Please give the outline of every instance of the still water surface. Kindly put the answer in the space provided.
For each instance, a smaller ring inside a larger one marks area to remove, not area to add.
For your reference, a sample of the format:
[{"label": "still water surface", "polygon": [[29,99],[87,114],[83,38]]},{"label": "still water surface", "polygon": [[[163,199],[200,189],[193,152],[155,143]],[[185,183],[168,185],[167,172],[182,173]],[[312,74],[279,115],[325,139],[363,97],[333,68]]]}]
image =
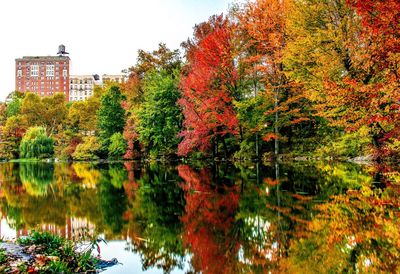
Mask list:
[{"label": "still water surface", "polygon": [[395,273],[400,271],[400,176],[395,168],[376,166],[363,166],[347,163],[329,163],[257,164],[239,165],[227,164],[211,165],[193,164],[143,164],[131,162],[127,163],[103,164],[80,163],[66,164],[32,163],[0,163],[0,188],[1,238],[13,238],[25,235],[32,229],[46,230],[75,240],[101,237],[107,241],[100,246],[101,257],[105,259],[117,258],[122,264],[108,269],[105,273],[324,273],[353,273],[380,272]]}]

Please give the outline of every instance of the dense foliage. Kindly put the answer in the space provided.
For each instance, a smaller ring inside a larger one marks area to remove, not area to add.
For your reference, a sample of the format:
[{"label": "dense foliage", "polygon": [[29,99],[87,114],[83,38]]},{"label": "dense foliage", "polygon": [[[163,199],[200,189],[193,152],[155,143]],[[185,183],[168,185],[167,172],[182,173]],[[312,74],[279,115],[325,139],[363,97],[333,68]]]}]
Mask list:
[{"label": "dense foliage", "polygon": [[[136,64],[125,70],[128,79],[124,84],[110,83],[95,87],[94,96],[83,102],[66,103],[62,94],[41,98],[33,93],[14,93],[8,97],[9,103],[0,107],[1,139],[1,158],[27,157],[19,152],[20,141],[29,127],[42,126],[54,140],[56,157],[64,159],[117,158],[196,156],[219,158],[254,159],[288,156],[351,157],[371,154],[378,160],[400,158],[399,102],[400,98],[399,76],[400,72],[400,12],[398,1],[324,0],[250,0],[233,4],[226,15],[215,15],[194,27],[193,37],[182,43],[183,52],[172,50],[162,43],[153,51],[139,50]],[[88,143],[98,142],[101,147],[90,150]]]},{"label": "dense foliage", "polygon": [[[197,273],[344,273],[355,273],[358,268],[361,273],[399,273],[400,237],[398,212],[400,175],[398,165],[358,165],[347,162],[337,163],[325,163],[320,161],[316,163],[269,164],[255,163],[242,164],[217,163],[198,166],[180,164],[176,166],[157,162],[143,164],[138,162],[112,163],[46,163],[40,162],[18,163],[4,163],[0,165],[0,178],[2,189],[0,197],[0,212],[9,226],[23,235],[29,230],[39,227],[46,231],[92,243],[100,236],[106,240],[123,242],[120,246],[110,242],[107,247],[101,243],[101,257],[110,252],[118,256],[115,250],[134,252],[139,262],[133,272],[148,270],[162,270],[167,273],[179,271],[185,266]],[[59,262],[72,259],[67,249],[59,249],[61,241],[48,235],[33,235],[34,239],[27,239],[28,243],[37,245],[35,249],[40,250],[43,243],[50,243],[43,255],[53,254],[60,257]]]},{"label": "dense foliage", "polygon": [[124,98],[121,92],[119,87],[115,86],[111,86],[101,97],[99,109],[97,113],[97,124],[99,139],[101,143],[103,152],[108,153],[108,146],[110,145],[111,137],[116,133],[122,133],[125,123],[125,111],[122,107],[122,102]]},{"label": "dense foliage", "polygon": [[53,139],[47,136],[44,128],[40,127],[30,127],[22,139],[19,150],[20,150],[20,158],[48,158],[52,156],[54,152]]}]

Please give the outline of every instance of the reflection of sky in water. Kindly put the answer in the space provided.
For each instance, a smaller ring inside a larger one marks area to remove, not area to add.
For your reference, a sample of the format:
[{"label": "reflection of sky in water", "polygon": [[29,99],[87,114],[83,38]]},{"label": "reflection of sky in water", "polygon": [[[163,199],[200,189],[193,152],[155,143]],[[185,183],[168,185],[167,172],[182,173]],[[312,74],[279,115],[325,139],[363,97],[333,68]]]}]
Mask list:
[{"label": "reflection of sky in water", "polygon": [[[116,273],[139,273],[143,272],[142,267],[142,263],[139,254],[126,250],[127,242],[125,241],[110,241],[106,243],[102,242],[98,245],[100,245],[101,254],[101,258],[105,260],[110,260],[116,258],[121,264],[112,267],[107,269],[103,273],[109,274]],[[3,218],[0,224],[1,233],[0,235],[1,239],[6,240],[11,240],[16,238],[16,230],[11,228],[7,223],[7,220]],[[189,269],[188,261],[190,258],[186,257],[183,270],[178,269],[174,269],[171,273],[186,273]],[[162,269],[152,268],[143,273],[163,273]],[[93,252],[96,254],[98,252]]]},{"label": "reflection of sky in water", "polygon": [[[103,272],[101,272],[106,274],[119,273],[139,273],[143,272],[142,265],[139,255],[130,251],[125,250],[127,243],[124,241],[111,241],[106,244],[102,242],[100,244],[101,253],[101,257],[106,260],[110,260],[116,257],[121,264],[110,268]],[[189,269],[188,262],[189,258],[186,258],[184,265],[184,269],[182,270],[176,268],[170,273],[186,273]],[[151,268],[144,272],[149,274],[156,273],[163,273],[163,269]]]},{"label": "reflection of sky in water", "polygon": [[10,227],[7,222],[7,220],[3,218],[0,223],[0,238],[3,240],[11,240],[16,238],[16,233],[15,229],[10,228]]}]

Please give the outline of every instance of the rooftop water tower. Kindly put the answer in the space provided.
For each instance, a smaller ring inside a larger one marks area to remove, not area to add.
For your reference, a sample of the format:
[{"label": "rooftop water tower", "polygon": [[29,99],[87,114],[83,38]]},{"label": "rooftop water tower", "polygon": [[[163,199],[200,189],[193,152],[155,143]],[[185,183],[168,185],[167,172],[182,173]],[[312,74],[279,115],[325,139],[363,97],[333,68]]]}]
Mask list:
[{"label": "rooftop water tower", "polygon": [[61,56],[63,56],[69,54],[69,53],[65,51],[65,45],[61,44],[61,46],[60,44],[58,48],[58,52],[57,54]]}]

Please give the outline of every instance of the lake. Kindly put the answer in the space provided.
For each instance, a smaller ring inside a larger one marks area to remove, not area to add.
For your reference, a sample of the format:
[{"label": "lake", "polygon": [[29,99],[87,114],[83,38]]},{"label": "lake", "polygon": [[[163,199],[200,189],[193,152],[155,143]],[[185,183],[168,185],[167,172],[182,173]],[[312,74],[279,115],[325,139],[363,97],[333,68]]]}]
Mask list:
[{"label": "lake", "polygon": [[117,258],[121,264],[109,269],[103,273],[336,273],[353,273],[378,272],[395,273],[400,271],[400,174],[396,167],[342,163],[307,162],[258,164],[152,163],[127,162],[123,163],[0,163],[0,188],[1,238],[8,239],[23,236],[33,229],[48,231],[78,241],[92,239],[105,239],[100,244],[100,256],[105,259]]}]

